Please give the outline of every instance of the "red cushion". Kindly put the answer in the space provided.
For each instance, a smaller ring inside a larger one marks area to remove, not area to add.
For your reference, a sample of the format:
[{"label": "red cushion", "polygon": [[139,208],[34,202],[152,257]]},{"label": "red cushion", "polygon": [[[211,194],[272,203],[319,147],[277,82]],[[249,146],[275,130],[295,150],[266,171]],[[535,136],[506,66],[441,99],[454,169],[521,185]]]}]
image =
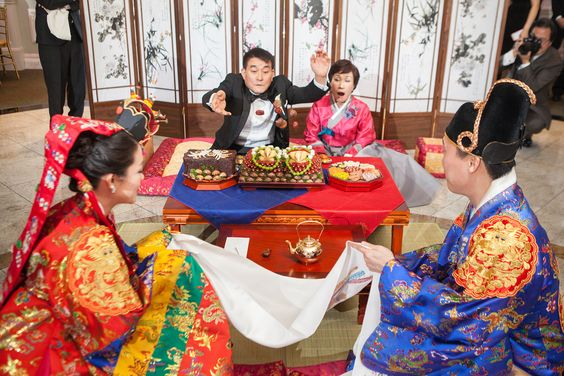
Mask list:
[{"label": "red cushion", "polygon": [[167,138],[160,145],[144,168],[144,179],[141,183],[138,193],[142,195],[153,195],[168,196],[170,190],[176,178],[176,175],[163,176],[166,167],[170,161],[178,144],[188,141],[204,141],[213,143],[213,138],[191,138],[187,139]]},{"label": "red cushion", "polygon": [[390,139],[388,140],[376,140],[378,143],[388,148],[396,151],[400,153],[407,154],[406,151],[405,147],[402,141],[395,139]]},{"label": "red cushion", "polygon": [[441,138],[432,138],[418,137],[416,141],[415,155],[414,156],[415,160],[430,173],[437,178],[444,178],[445,176],[444,170],[442,165],[442,161],[444,153],[444,149]]}]

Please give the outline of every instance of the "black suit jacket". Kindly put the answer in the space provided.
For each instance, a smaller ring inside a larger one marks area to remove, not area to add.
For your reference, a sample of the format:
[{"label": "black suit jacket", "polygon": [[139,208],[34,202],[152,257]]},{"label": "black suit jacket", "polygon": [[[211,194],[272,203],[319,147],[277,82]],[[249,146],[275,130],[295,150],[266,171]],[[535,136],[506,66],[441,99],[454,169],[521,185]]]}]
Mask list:
[{"label": "black suit jacket", "polygon": [[36,42],[40,44],[57,46],[65,43],[67,41],[55,37],[50,31],[47,24],[47,13],[43,7],[44,7],[50,10],[61,8],[68,5],[72,8],[69,11],[69,20],[71,32],[71,37],[73,42],[82,42],[82,28],[80,14],[80,5],[78,1],[74,0],[37,0],[35,25],[36,31]]},{"label": "black suit jacket", "polygon": [[550,124],[551,120],[551,115],[549,105],[549,98],[550,88],[561,72],[562,66],[562,62],[557,51],[551,46],[545,53],[534,60],[526,67],[518,70],[519,64],[514,64],[509,77],[522,81],[530,87],[535,94],[537,101],[536,105],[531,105],[530,110],[540,115],[546,124]]},{"label": "black suit jacket", "polygon": [[[222,89],[226,94],[226,111],[231,112],[232,115],[224,117],[224,123],[216,133],[215,141],[211,148],[220,149],[234,149],[234,143],[241,132],[248,118],[251,104],[251,94],[244,82],[242,75],[230,73],[226,77],[224,81],[220,83],[219,87],[205,94],[202,100],[204,107],[211,109],[207,104],[214,93]],[[274,78],[272,83],[267,91],[268,99],[272,102],[279,93],[283,107],[284,113],[288,114],[287,105],[302,103],[309,103],[314,102],[323,97],[326,91],[319,89],[312,80],[306,87],[298,87],[293,85],[285,76],[279,75]],[[282,129],[275,127],[275,136],[273,145],[283,148],[289,146],[289,127]]]}]

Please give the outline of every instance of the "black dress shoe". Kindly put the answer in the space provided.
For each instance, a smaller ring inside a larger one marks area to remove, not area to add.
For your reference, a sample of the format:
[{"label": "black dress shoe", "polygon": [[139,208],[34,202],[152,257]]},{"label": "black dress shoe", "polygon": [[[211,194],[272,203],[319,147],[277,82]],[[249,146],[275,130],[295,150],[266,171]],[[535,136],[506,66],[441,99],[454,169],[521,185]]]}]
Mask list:
[{"label": "black dress shoe", "polygon": [[530,138],[525,138],[523,141],[523,146],[528,148],[532,146],[532,139]]}]

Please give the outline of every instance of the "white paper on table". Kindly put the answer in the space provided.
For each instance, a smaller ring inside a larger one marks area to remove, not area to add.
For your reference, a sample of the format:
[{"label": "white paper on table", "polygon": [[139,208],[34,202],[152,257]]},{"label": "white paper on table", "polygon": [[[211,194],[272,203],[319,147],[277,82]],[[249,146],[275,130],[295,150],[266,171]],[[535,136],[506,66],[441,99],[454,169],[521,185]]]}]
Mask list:
[{"label": "white paper on table", "polygon": [[348,244],[328,276],[322,279],[299,279],[279,275],[264,268],[247,259],[229,252],[222,252],[220,248],[205,242],[193,236],[182,234],[174,234],[168,249],[183,249],[189,251],[200,265],[213,286],[232,325],[243,335],[256,343],[273,348],[278,348],[290,345],[311,336],[316,330],[328,309],[356,294],[372,280],[372,273],[367,267],[361,253],[351,248]]},{"label": "white paper on table", "polygon": [[224,250],[237,254],[245,258],[247,257],[248,250],[250,238],[244,237],[227,237],[225,243]]}]

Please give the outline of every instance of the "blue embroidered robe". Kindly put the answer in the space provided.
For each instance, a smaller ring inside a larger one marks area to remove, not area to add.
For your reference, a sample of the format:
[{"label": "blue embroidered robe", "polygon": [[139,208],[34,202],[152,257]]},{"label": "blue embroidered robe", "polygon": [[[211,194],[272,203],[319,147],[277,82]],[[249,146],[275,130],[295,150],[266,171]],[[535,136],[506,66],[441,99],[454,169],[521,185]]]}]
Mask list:
[{"label": "blue embroidered robe", "polygon": [[361,355],[362,364],[375,371],[389,375],[417,374],[434,375],[492,375],[507,374],[514,364],[533,375],[559,375],[564,369],[564,339],[562,299],[559,295],[559,270],[545,231],[540,225],[518,185],[514,184],[487,202],[470,218],[471,206],[455,221],[442,244],[421,249],[404,255],[386,265],[382,273],[379,286],[381,298],[381,322],[364,345]]}]

